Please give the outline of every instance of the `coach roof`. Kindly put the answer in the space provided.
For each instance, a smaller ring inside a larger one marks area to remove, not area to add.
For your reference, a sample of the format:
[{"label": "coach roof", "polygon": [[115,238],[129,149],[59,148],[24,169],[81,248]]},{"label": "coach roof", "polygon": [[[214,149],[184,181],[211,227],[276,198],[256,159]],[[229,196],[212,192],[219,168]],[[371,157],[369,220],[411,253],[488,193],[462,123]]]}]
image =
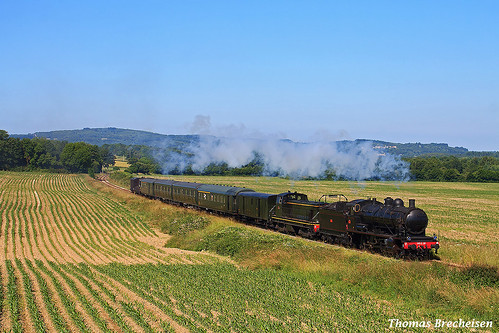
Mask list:
[{"label": "coach roof", "polygon": [[199,192],[206,192],[219,194],[228,195],[236,195],[241,192],[254,192],[253,190],[246,188],[235,187],[219,185],[214,185],[202,184],[198,189]]},{"label": "coach roof", "polygon": [[277,197],[277,194],[273,194],[257,192],[242,192],[244,193],[240,193],[240,196],[250,197],[263,198],[267,199],[268,198],[273,197]]},{"label": "coach roof", "polygon": [[157,182],[158,179],[150,178],[137,178],[141,181],[139,182],[152,183]]}]

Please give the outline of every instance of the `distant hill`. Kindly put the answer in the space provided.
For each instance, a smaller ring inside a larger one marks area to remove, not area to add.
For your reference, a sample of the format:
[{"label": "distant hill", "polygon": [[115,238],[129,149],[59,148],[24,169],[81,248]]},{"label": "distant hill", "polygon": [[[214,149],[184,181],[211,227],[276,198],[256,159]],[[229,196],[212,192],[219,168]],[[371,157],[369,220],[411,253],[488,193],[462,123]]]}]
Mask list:
[{"label": "distant hill", "polygon": [[[47,132],[39,132],[23,135],[15,134],[10,136],[20,138],[27,138],[42,137],[53,140],[73,142],[84,142],[100,146],[104,144],[144,145],[153,147],[182,149],[187,146],[199,142],[200,135],[167,135],[138,130],[124,129],[110,127],[108,128],[86,128],[78,130],[63,130]],[[479,152],[469,152],[468,149],[461,147],[451,147],[445,143],[431,143],[427,144],[419,143],[397,143],[375,140],[358,139],[354,141],[343,140],[337,142],[338,146],[347,148],[349,145],[362,143],[367,141],[372,142],[373,148],[380,151],[380,153],[388,153],[405,157],[414,157],[424,155],[459,155],[488,154]]]},{"label": "distant hill", "polygon": [[86,128],[79,130],[62,130],[46,132],[37,132],[32,134],[22,135],[11,135],[12,137],[23,138],[43,137],[51,140],[55,140],[71,142],[84,142],[95,145],[101,146],[105,144],[143,145],[152,147],[171,148],[180,148],[200,140],[198,135],[166,135],[144,131],[128,129],[122,129],[110,127],[108,128]]},{"label": "distant hill", "polygon": [[427,144],[419,143],[396,143],[383,141],[373,140],[355,140],[358,141],[372,141],[374,149],[387,153],[398,155],[405,157],[414,157],[424,155],[463,155],[468,153],[468,149],[461,147],[451,147],[445,143],[431,143]]}]

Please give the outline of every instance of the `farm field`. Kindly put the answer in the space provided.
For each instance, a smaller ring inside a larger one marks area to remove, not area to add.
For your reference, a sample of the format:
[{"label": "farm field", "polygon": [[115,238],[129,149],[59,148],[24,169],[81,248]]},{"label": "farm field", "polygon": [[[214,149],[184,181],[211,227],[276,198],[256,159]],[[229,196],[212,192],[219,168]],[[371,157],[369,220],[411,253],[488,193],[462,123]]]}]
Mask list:
[{"label": "farm field", "polygon": [[464,265],[479,263],[499,267],[499,253],[497,249],[499,245],[499,183],[462,183],[428,182],[370,182],[294,180],[278,178],[252,177],[220,177],[198,176],[170,176],[171,179],[246,187],[260,192],[271,193],[280,193],[288,191],[295,191],[307,194],[310,200],[317,200],[324,194],[344,194],[350,200],[361,198],[376,198],[381,201],[388,196],[395,198],[401,197],[407,205],[409,198],[416,199],[416,206],[424,210],[429,216],[427,234],[437,234],[441,242],[441,249],[439,253],[441,260]]},{"label": "farm field", "polygon": [[130,166],[129,163],[126,162],[125,157],[121,156],[116,156],[116,158],[114,166],[119,168],[121,169],[125,169],[129,167]]},{"label": "farm field", "polygon": [[[59,331],[84,332],[115,331],[139,332],[144,331],[181,330],[182,326],[178,324],[185,315],[166,299],[162,301],[141,297],[97,268],[108,264],[119,265],[166,265],[182,263],[191,264],[202,264],[224,261],[216,256],[162,247],[168,236],[154,231],[118,202],[89,187],[83,176],[1,172],[0,177],[1,226],[0,242],[2,249],[0,255],[0,332]],[[160,310],[165,304],[169,304],[168,311]]]},{"label": "farm field", "polygon": [[[433,321],[437,318],[448,320],[496,320],[499,291],[497,279],[497,258],[499,188],[497,184],[366,183],[361,185],[344,182],[292,182],[282,179],[224,177],[174,177],[202,182],[245,186],[259,191],[276,192],[290,189],[304,192],[317,199],[324,192],[340,192],[350,197],[375,196],[381,199],[385,193],[405,199],[409,197],[429,213],[431,232],[439,232],[442,239],[442,261],[460,265],[456,267],[435,263],[406,262],[279,234],[243,225],[228,219],[170,206],[109,187],[86,176],[0,172],[0,245],[0,332],[80,332],[209,332],[275,331],[364,332],[391,331],[389,319]],[[428,331],[415,328],[410,331]]]}]

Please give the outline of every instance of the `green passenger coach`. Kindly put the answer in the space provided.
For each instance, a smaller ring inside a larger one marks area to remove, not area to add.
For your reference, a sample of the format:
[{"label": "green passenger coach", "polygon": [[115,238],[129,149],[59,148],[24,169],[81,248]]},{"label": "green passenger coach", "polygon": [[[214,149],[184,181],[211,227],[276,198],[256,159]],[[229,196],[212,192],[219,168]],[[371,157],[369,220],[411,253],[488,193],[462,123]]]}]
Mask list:
[{"label": "green passenger coach", "polygon": [[198,187],[198,205],[207,209],[219,212],[232,214],[237,213],[237,207],[236,196],[241,193],[250,192],[254,192],[253,190],[245,188],[234,187],[219,185],[212,185],[204,184]]},{"label": "green passenger coach", "polygon": [[265,222],[270,221],[271,217],[271,213],[273,213],[275,209],[277,195],[273,194],[264,193],[256,192],[242,192],[237,197],[237,202],[238,214],[242,216],[248,217],[257,221],[258,222]]}]

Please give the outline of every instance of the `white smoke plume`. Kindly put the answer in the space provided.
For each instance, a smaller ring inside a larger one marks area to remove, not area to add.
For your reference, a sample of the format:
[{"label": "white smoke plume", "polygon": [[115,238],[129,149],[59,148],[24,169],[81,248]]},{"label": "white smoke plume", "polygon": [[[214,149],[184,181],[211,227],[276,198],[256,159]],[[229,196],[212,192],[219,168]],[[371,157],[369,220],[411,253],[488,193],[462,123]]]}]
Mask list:
[{"label": "white smoke plume", "polygon": [[[199,142],[190,146],[187,154],[171,154],[163,167],[166,172],[173,170],[181,171],[190,166],[194,172],[202,172],[208,165],[225,163],[231,168],[236,168],[244,166],[257,159],[264,164],[263,175],[272,175],[287,176],[294,179],[298,179],[306,177],[322,178],[329,174],[333,173],[333,177],[351,180],[384,179],[405,181],[409,179],[409,172],[408,163],[401,160],[398,156],[388,155],[382,155],[372,147],[372,143],[367,141],[342,143],[332,142],[299,143],[267,137],[257,139],[247,138],[242,133],[245,129],[240,125],[236,131],[240,134],[227,137],[217,137],[206,135],[201,136]],[[198,116],[192,129],[199,133],[208,134],[212,133],[209,117]],[[219,133],[227,131],[218,130]]]}]

